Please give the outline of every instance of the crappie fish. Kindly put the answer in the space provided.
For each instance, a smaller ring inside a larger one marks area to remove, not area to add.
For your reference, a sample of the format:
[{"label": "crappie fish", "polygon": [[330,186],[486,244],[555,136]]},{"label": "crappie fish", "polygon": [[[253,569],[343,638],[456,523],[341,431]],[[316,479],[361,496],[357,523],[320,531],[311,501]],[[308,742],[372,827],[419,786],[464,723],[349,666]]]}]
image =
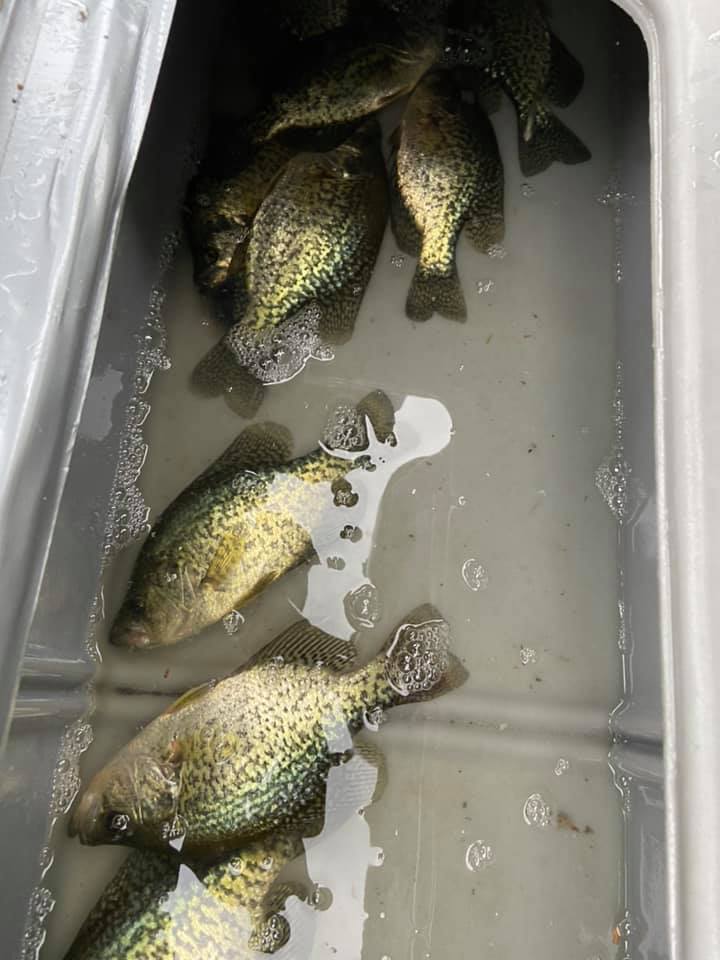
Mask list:
[{"label": "crappie fish", "polygon": [[[285,866],[304,854],[301,834],[289,832],[247,841],[219,860],[198,859],[163,851],[133,850],[88,916],[65,960],[196,960],[200,952],[205,960],[249,960],[258,953],[274,953],[288,942],[291,932],[289,918],[281,912],[285,901],[291,894],[306,900],[307,888],[304,883],[284,883],[279,877]],[[327,785],[325,809],[316,825],[308,824],[310,830],[332,831],[369,806],[381,794],[385,781],[385,759],[376,746],[358,741],[354,756],[340,767],[333,768]],[[295,943],[302,932],[293,930]]]},{"label": "crappie fish", "polygon": [[170,644],[191,636],[243,605],[282,575],[314,554],[314,536],[332,519],[332,512],[358,501],[347,478],[353,471],[368,466],[367,459],[356,455],[369,444],[364,421],[367,417],[379,442],[393,442],[394,413],[389,399],[378,390],[357,404],[357,432],[345,438],[334,438],[332,421],[326,436],[329,446],[291,460],[291,437],[284,428],[270,424],[249,426],[212,465],[169,505],[153,526],[136,561],[128,592],[110,634],[112,643],[136,648]]},{"label": "crappie fish", "polygon": [[299,892],[293,887],[278,883],[277,878],[284,866],[303,852],[302,840],[297,836],[278,836],[248,843],[218,863],[182,862],[176,856],[160,851],[133,851],[103,893],[84,923],[64,960],[199,960],[251,960],[258,952],[273,953],[285,945],[291,935],[288,920],[281,912],[286,897]]},{"label": "crappie fish", "polygon": [[340,343],[349,338],[381,244],[387,217],[387,190],[378,125],[371,120],[340,146],[326,153],[300,153],[289,162],[255,216],[246,251],[241,247],[230,270],[239,287],[234,314],[237,322],[200,363],[192,376],[195,388],[204,395],[225,395],[235,411],[251,417],[261,397],[256,379],[249,376],[244,365],[248,342],[259,329],[278,326],[314,302],[322,315],[320,332],[325,342]]},{"label": "crappie fish", "polygon": [[488,75],[499,82],[514,104],[518,120],[518,137],[520,166],[524,176],[531,176],[546,169],[555,161],[571,165],[589,160],[591,155],[583,142],[557,118],[548,104],[568,105],[578,93],[583,81],[582,68],[557,38],[553,37],[538,0],[469,0],[465,12],[470,29],[480,29],[484,36],[489,34],[492,52],[488,63],[480,64]]},{"label": "crappie fish", "polygon": [[184,855],[204,855],[236,847],[242,839],[278,829],[299,829],[316,822],[324,807],[331,770],[353,755],[353,737],[366,725],[376,725],[378,712],[400,704],[433,698],[460,685],[466,678],[465,670],[449,650],[449,624],[428,604],[412,612],[395,628],[382,652],[362,668],[348,669],[356,653],[353,642],[337,639],[303,621],[292,626],[231,677],[193,689],[150,723],[93,778],[72,815],[70,832],[89,844],[117,842],[146,847],[181,847]]},{"label": "crappie fish", "polygon": [[[358,42],[354,31],[349,31],[325,57],[313,59],[308,67],[285,89],[274,94],[268,107],[257,118],[251,130],[257,141],[268,140],[286,130],[359,120],[372,114],[410,92],[421,78],[444,54],[443,31],[440,26],[434,24],[424,30],[406,29],[394,23],[377,28]],[[386,18],[380,15],[375,18],[379,23]]]},{"label": "crappie fish", "polygon": [[270,141],[238,162],[238,169],[225,175],[203,173],[191,183],[188,198],[188,223],[194,258],[196,284],[205,292],[216,291],[226,282],[229,268],[238,247],[247,242],[255,214],[280,172],[296,151],[292,147],[277,141]]},{"label": "crappie fish", "polygon": [[492,126],[482,110],[462,102],[446,74],[429,74],[418,86],[411,97],[401,124],[396,134],[391,178],[395,181],[391,212],[394,233],[401,250],[420,258],[405,305],[407,316],[415,320],[428,320],[435,311],[444,317],[460,320],[466,317],[466,307],[455,263],[455,249],[462,229],[473,245],[485,253],[504,236],[503,195],[503,170]]}]

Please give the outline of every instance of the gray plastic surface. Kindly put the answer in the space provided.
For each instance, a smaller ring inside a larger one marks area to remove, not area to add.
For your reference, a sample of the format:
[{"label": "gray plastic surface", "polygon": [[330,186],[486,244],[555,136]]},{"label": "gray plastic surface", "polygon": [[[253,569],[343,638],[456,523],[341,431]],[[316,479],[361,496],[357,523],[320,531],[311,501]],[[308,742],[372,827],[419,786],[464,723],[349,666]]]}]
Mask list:
[{"label": "gray plastic surface", "polygon": [[[0,76],[0,129],[7,131],[0,160],[2,279],[0,283],[0,518],[0,644],[4,667],[0,680],[0,719],[9,719],[18,682],[23,679],[2,771],[0,841],[3,850],[21,851],[4,907],[6,956],[18,956],[27,911],[42,916],[41,855],[49,820],[73,791],[75,771],[52,774],[65,725],[83,716],[93,663],[83,651],[123,424],[118,415],[132,392],[135,358],[132,338],[156,280],[132,230],[140,222],[155,251],[176,220],[181,165],[162,145],[189,139],[193,97],[201,97],[206,53],[202,39],[179,26],[172,55],[185,64],[185,97],[158,89],[154,160],[129,197],[134,209],[121,236],[101,351],[94,356],[111,259],[127,186],[152,96],[174,4],[168,1],[89,4],[6,0]],[[620,535],[626,696],[613,717],[614,764],[627,789],[627,937],[632,958],[704,960],[720,954],[720,847],[715,820],[720,804],[720,770],[717,641],[718,509],[713,480],[719,467],[720,337],[714,317],[720,296],[720,128],[717,123],[720,50],[720,10],[713,0],[621,2],[643,31],[649,52],[652,144],[650,206],[627,204],[622,214],[625,275],[652,281],[621,285],[618,300],[618,356],[625,368],[625,455],[643,488],[639,509]],[[647,117],[627,117],[623,191],[642,198],[648,158],[636,139]],[[77,427],[94,357],[97,388],[86,404],[82,427]],[[38,590],[46,560],[54,588],[38,603]],[[62,509],[57,512],[71,456],[73,461]],[[81,746],[86,729],[77,725],[69,729]]]},{"label": "gray plastic surface", "polygon": [[0,744],[4,740],[30,625],[91,370],[115,242],[127,187],[151,102],[174,7],[174,0],[108,0],[104,2],[8,0],[0,7],[0,132],[0,251],[0,464],[0,579],[4,596],[0,608]]}]

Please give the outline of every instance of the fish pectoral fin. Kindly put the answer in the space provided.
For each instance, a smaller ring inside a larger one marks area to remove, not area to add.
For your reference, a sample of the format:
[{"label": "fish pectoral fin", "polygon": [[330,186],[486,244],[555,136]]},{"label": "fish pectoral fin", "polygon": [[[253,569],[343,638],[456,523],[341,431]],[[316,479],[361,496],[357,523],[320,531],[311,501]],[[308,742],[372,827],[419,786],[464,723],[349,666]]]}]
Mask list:
[{"label": "fish pectoral fin", "polygon": [[[186,706],[190,703],[207,695],[217,683],[213,680],[196,686],[188,690],[163,711],[162,716],[170,715],[175,713]],[[172,740],[168,749],[170,762],[179,762],[181,757],[180,746],[177,740]]]},{"label": "fish pectoral fin", "polygon": [[237,564],[243,552],[243,546],[238,535],[234,533],[225,537],[220,543],[214,555],[200,584],[201,588],[208,588],[218,592],[225,592],[228,587],[227,582],[230,574]]},{"label": "fish pectoral fin", "polygon": [[257,653],[243,670],[248,666],[280,660],[284,662],[314,666],[322,665],[337,672],[343,671],[351,665],[357,655],[355,644],[351,641],[338,638],[327,633],[302,619],[291,626]]}]

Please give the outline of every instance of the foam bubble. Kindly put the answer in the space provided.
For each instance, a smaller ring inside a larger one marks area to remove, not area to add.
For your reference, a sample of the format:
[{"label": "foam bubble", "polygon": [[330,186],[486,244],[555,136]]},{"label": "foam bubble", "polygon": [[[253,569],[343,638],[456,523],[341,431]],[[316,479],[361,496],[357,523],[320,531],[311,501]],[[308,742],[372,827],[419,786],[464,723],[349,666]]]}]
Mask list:
[{"label": "foam bubble", "polygon": [[540,793],[534,793],[526,799],[523,809],[523,819],[528,826],[542,828],[546,827],[550,824],[552,811],[550,805],[545,801]]},{"label": "foam bubble", "polygon": [[465,862],[468,869],[473,872],[478,872],[494,864],[495,860],[495,855],[492,846],[487,842],[478,840],[470,844],[466,851],[465,858]]}]

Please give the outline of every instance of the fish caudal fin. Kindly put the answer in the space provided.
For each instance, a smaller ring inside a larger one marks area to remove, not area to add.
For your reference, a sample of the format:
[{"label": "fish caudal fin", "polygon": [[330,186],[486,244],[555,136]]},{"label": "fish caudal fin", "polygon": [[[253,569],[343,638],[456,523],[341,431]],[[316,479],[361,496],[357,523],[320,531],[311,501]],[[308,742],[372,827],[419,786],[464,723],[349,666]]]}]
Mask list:
[{"label": "fish caudal fin", "polygon": [[450,274],[441,274],[431,271],[419,264],[412,280],[406,303],[406,313],[409,318],[416,321],[427,321],[436,313],[448,319],[462,321],[466,320],[466,305],[457,270],[453,262]]},{"label": "fish caudal fin", "polygon": [[526,140],[522,128],[519,137],[519,158],[521,170],[524,176],[531,176],[544,172],[554,161],[571,165],[588,161],[591,157],[590,151],[582,141],[550,111],[546,111],[541,119],[536,120],[532,127],[530,136]]},{"label": "fish caudal fin", "polygon": [[205,355],[195,368],[191,376],[191,387],[197,394],[208,397],[225,395],[226,402],[233,411],[246,418],[254,416],[261,404],[264,396],[264,386],[253,374],[240,364],[233,352],[223,339]]},{"label": "fish caudal fin", "polygon": [[548,79],[546,86],[546,94],[550,102],[559,107],[567,107],[575,100],[582,88],[584,81],[584,72],[580,63],[557,37],[551,31],[550,36],[550,65]]},{"label": "fish caudal fin", "polygon": [[343,401],[338,404],[328,418],[323,435],[323,443],[332,450],[341,450],[352,453],[367,449],[370,443],[366,421],[369,421],[377,441],[394,445],[396,441],[394,433],[395,419],[394,409],[388,396],[382,391],[377,390],[367,394],[355,407]]},{"label": "fish caudal fin", "polygon": [[450,627],[436,608],[429,604],[425,604],[411,612],[396,628],[384,650],[380,655],[384,660],[385,677],[394,694],[396,704],[428,700],[461,686],[467,678],[467,672],[458,659],[450,651]]}]

